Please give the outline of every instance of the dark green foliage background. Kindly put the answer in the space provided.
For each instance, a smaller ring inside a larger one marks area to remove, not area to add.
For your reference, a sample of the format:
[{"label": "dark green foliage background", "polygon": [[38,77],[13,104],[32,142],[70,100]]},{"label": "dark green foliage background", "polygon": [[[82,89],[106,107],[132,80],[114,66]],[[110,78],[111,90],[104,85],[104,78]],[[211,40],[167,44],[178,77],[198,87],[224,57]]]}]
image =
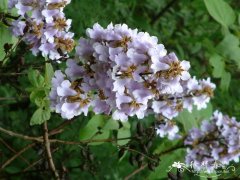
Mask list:
[{"label": "dark green foliage background", "polygon": [[[177,119],[183,133],[185,133],[193,126],[197,127],[203,119],[210,116],[213,110],[218,109],[225,113],[240,119],[240,51],[239,43],[240,37],[240,0],[226,0],[224,1],[233,8],[235,16],[234,22],[229,24],[225,27],[209,14],[205,3],[209,0],[186,0],[175,0],[170,7],[165,10],[164,9],[171,0],[73,0],[65,9],[66,17],[73,20],[71,31],[75,33],[76,42],[79,37],[84,36],[87,28],[91,26],[96,22],[105,27],[111,22],[114,24],[119,23],[126,23],[132,28],[137,28],[141,31],[146,31],[159,38],[159,42],[164,44],[169,53],[174,51],[181,60],[184,59],[190,61],[191,65],[191,74],[201,78],[211,77],[212,81],[217,85],[215,95],[207,109],[200,112],[194,111],[193,113],[183,112]],[[27,51],[24,57],[25,64],[21,66],[19,55],[23,53],[17,51],[9,59],[5,66],[0,68],[0,126],[17,132],[34,136],[40,136],[43,132],[42,127],[38,125],[30,126],[30,119],[37,108],[35,100],[31,101],[27,98],[21,98],[24,96],[29,96],[33,91],[31,83],[28,76],[30,69],[37,69],[44,77],[45,69],[44,60],[41,56],[35,57]],[[122,179],[137,168],[130,165],[128,161],[129,153],[119,162],[117,153],[118,154],[116,146],[110,143],[103,143],[103,144],[89,146],[95,157],[95,161],[97,168],[97,172],[95,176],[87,172],[83,172],[79,167],[83,160],[80,155],[80,146],[65,145],[60,146],[60,150],[53,154],[56,166],[61,167],[61,165],[71,168],[68,174],[68,179]],[[174,161],[179,161],[184,162],[184,152],[178,150],[161,158],[160,166],[153,172],[146,169],[137,175],[132,179],[166,179],[167,169]],[[32,173],[21,175],[16,174],[27,166],[22,160],[18,158],[8,166],[0,173],[0,177],[6,175],[10,179],[50,179],[50,173],[37,174]],[[56,138],[74,141],[78,141],[80,132],[94,115],[90,113],[88,117],[78,117],[74,122],[67,126],[64,133],[56,136]],[[4,140],[17,150],[20,150],[27,142],[0,133],[0,138]],[[35,161],[43,156],[40,152],[43,150],[40,144],[39,146],[23,154],[30,162]],[[172,146],[175,142],[169,142],[168,140],[159,138],[155,140],[155,152],[160,152]],[[0,23],[0,50],[4,43],[13,40],[4,25]],[[13,155],[4,145],[0,143],[0,164],[5,161]],[[49,122],[48,120],[50,130],[63,122],[59,115],[52,113]],[[129,131],[134,132],[137,120],[135,117],[130,120],[131,128]],[[142,120],[143,124],[147,126],[154,119],[151,117]],[[64,69],[64,64],[52,63],[55,70],[60,68]],[[193,179],[193,175],[185,172],[184,179]],[[0,3],[0,11],[6,11],[4,1]],[[12,76],[8,73],[20,72],[24,74],[17,76]],[[223,177],[236,177],[237,173],[229,174]],[[200,177],[195,176],[194,179],[200,179]],[[238,168],[239,164],[233,164]],[[4,54],[0,54],[1,59]],[[23,51],[24,47],[19,48]],[[40,166],[44,166],[43,162]],[[220,11],[220,14],[225,13]],[[160,12],[162,15],[158,16]]]}]

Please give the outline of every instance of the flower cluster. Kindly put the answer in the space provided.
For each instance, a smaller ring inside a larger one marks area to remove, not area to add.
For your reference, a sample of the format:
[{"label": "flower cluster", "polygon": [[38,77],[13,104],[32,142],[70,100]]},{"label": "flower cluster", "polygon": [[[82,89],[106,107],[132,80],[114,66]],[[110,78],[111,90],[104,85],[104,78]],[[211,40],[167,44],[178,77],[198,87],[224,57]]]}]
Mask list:
[{"label": "flower cluster", "polygon": [[166,137],[170,140],[173,140],[181,138],[181,135],[178,134],[179,130],[178,126],[175,123],[175,121],[170,121],[172,120],[163,119],[165,120],[157,121],[157,124],[155,126],[157,135],[160,137]]},{"label": "flower cluster", "polygon": [[11,30],[15,36],[20,37],[28,44],[29,44],[32,52],[35,55],[41,51],[43,57],[48,57],[53,60],[59,59],[66,56],[68,52],[72,51],[74,47],[74,40],[72,39],[74,34],[68,31],[70,27],[71,23],[71,19],[66,19],[64,14],[63,9],[66,5],[70,3],[70,0],[9,0],[9,8],[16,8],[19,15],[18,19],[12,22]]},{"label": "flower cluster", "polygon": [[240,151],[240,122],[237,122],[235,118],[231,118],[227,116],[222,114],[221,112],[215,111],[209,122],[208,120],[203,121],[200,129],[194,128],[190,131],[185,141],[185,145],[190,146],[187,150],[186,162],[189,166],[190,164],[196,169],[206,168],[209,170],[213,170],[214,167],[211,165],[216,162],[220,162],[224,165],[230,164],[228,163],[233,160],[237,163],[239,161]]},{"label": "flower cluster", "polygon": [[76,58],[67,60],[67,68],[64,75],[57,71],[53,80],[53,86],[51,94],[52,107],[56,112],[61,113],[62,117],[69,119],[82,113],[87,114],[89,107],[96,113],[112,114],[114,119],[125,121],[130,117],[135,116],[140,119],[151,113],[160,114],[169,119],[176,117],[181,110],[186,107],[190,112],[194,104],[200,109],[205,107],[213,93],[215,86],[209,79],[197,81],[195,77],[192,79],[189,73],[190,63],[184,60],[180,61],[174,53],[167,54],[163,44],[158,44],[158,39],[145,32],[140,32],[136,29],[130,29],[126,24],[108,25],[105,29],[98,24],[95,24],[92,29],[87,29],[87,39],[81,38],[76,49]]}]

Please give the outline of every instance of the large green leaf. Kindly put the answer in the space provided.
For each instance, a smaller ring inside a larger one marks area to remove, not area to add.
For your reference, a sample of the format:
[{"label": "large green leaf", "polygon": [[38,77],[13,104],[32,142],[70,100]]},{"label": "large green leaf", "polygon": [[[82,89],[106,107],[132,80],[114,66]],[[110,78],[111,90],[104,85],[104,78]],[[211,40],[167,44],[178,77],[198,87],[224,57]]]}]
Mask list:
[{"label": "large green leaf", "polygon": [[54,74],[54,71],[52,65],[50,63],[46,63],[45,66],[45,83],[47,86],[51,86],[51,81]]},{"label": "large green leaf", "polygon": [[30,125],[39,125],[50,119],[51,114],[50,109],[44,109],[40,108],[36,110],[32,116],[30,121]]},{"label": "large green leaf", "polygon": [[212,116],[212,105],[209,103],[206,109],[199,110],[195,107],[194,106],[192,112],[185,110],[179,114],[180,115],[176,118],[178,122],[180,122],[183,126],[185,132],[187,133],[191,128],[195,127],[199,127],[200,124],[202,120],[207,119]]},{"label": "large green leaf", "polygon": [[228,26],[233,24],[236,18],[235,14],[233,10],[229,4],[228,4],[223,0],[204,0],[205,4],[210,15],[218,22],[225,27],[229,27]]},{"label": "large green leaf", "polygon": [[103,128],[105,130],[115,130],[119,128],[119,124],[118,121],[114,120],[111,118],[110,119],[109,118]]},{"label": "large green leaf", "polygon": [[210,61],[210,63],[213,67],[213,73],[212,73],[214,77],[219,78],[221,78],[224,72],[225,63],[224,62],[222,59],[222,57],[217,54],[213,54],[215,55],[212,55],[209,61]]},{"label": "large green leaf", "polygon": [[[81,129],[80,128],[79,136],[80,134],[79,138],[80,140],[95,139],[93,140],[101,139],[105,139],[109,137],[110,133],[111,130],[118,129],[118,122],[113,120],[112,118],[109,118],[109,116],[103,115],[94,115],[89,121],[86,126]],[[91,143],[91,145],[98,145],[103,143],[105,142],[93,142],[95,143]]]},{"label": "large green leaf", "polygon": [[233,35],[234,34],[227,34],[223,40],[220,43],[217,47],[218,52],[223,55],[227,58],[228,58],[235,61],[238,66],[239,69],[240,67],[240,48],[239,46],[240,42],[238,37]]},{"label": "large green leaf", "polygon": [[154,151],[154,153],[159,154],[160,154],[165,151],[169,150],[170,148],[175,147],[179,145],[179,143],[181,143],[178,139],[174,140],[170,140],[166,138],[163,138],[159,143],[158,145],[157,143],[157,146]]},{"label": "large green leaf", "polygon": [[227,91],[229,87],[231,80],[231,74],[228,72],[224,72],[224,73],[221,80],[220,87],[223,91]]},{"label": "large green leaf", "polygon": [[[97,134],[91,139],[96,140],[97,140],[100,139],[98,140],[108,139],[110,135],[110,131],[108,130],[104,130],[106,131],[100,131],[102,132]],[[88,144],[92,145],[99,145],[105,143],[103,142],[92,142]]]},{"label": "large green leaf", "polygon": [[[127,138],[131,136],[130,125],[130,123],[129,122],[125,122],[121,124],[123,124],[123,127],[118,130],[117,138],[119,139],[120,138]],[[116,143],[119,145],[123,145],[127,144],[130,140],[131,139],[128,139],[124,140],[120,140]]]},{"label": "large green leaf", "polygon": [[80,129],[79,136],[80,140],[85,140],[93,137],[99,130],[100,129],[102,129],[106,123],[107,117],[103,115],[96,115],[92,117],[84,128]]},{"label": "large green leaf", "polygon": [[8,0],[1,0],[0,3],[0,12],[7,12],[8,8]]}]

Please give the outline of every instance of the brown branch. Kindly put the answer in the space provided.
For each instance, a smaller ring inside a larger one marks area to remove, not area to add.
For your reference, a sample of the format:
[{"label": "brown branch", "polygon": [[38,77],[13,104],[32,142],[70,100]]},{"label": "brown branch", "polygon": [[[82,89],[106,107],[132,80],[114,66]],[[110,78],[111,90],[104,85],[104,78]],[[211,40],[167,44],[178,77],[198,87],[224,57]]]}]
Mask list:
[{"label": "brown branch", "polygon": [[[42,136],[37,137],[29,136],[14,132],[10,130],[7,130],[1,127],[0,128],[0,132],[2,132],[10,136],[15,137],[16,137],[26,140],[41,142],[42,143],[44,141]],[[58,130],[49,132],[49,136],[51,136],[62,132],[62,130],[60,129]]]},{"label": "brown branch", "polygon": [[[26,99],[30,97],[27,96],[21,96],[17,97],[0,97],[0,101],[8,101],[22,99]],[[1,77],[1,73],[0,75]]]},{"label": "brown branch", "polygon": [[157,162],[156,160],[141,152],[134,149],[129,148],[125,148],[126,150],[134,152],[138,154],[140,154],[148,159],[152,161]]},{"label": "brown branch", "polygon": [[36,143],[32,143],[30,144],[29,144],[18,152],[4,163],[3,164],[1,167],[1,170],[5,168],[5,167],[13,161],[23,153],[27,150],[34,146],[35,146]]},{"label": "brown branch", "polygon": [[1,127],[0,128],[0,132],[2,132],[10,136],[17,137],[21,138],[22,139],[34,141],[41,142],[43,142],[43,139],[38,137],[33,137],[25,135],[18,133],[12,132],[14,131],[7,130]]},{"label": "brown branch", "polygon": [[22,172],[26,172],[27,171],[39,163],[44,159],[42,158],[38,159],[40,160],[35,161],[23,170]]},{"label": "brown branch", "polygon": [[186,140],[187,135],[182,135],[181,139],[178,140],[181,140],[177,145],[170,148],[161,152],[156,154],[156,155],[161,156],[173,151],[183,148],[186,148],[188,146],[184,144],[185,138]]},{"label": "brown branch", "polygon": [[54,164],[51,152],[49,139],[48,135],[48,131],[47,122],[44,122],[44,126],[43,124],[44,130],[44,141],[47,154],[48,163],[54,175],[57,180],[60,180],[60,178],[55,166],[55,164]]},{"label": "brown branch", "polygon": [[[32,168],[43,160],[45,158],[42,158],[38,159],[39,160],[32,162],[34,163],[29,164],[29,166],[25,168],[22,172],[25,172]],[[60,148],[57,148],[53,150],[52,151],[51,153],[57,152],[56,151]]]},{"label": "brown branch", "polygon": [[175,146],[160,153],[157,155],[161,156],[173,151],[177,150],[178,149],[184,148],[187,147],[183,144],[181,144],[176,146]]},{"label": "brown branch", "polygon": [[[14,153],[17,153],[17,151],[13,148],[5,141],[1,138],[0,137],[0,142],[4,145],[11,151]],[[20,155],[19,158],[20,158],[26,163],[29,165],[30,164],[24,157]]]},{"label": "brown branch", "polygon": [[[127,138],[111,139],[112,138],[106,139],[90,139],[79,141],[67,141],[56,139],[49,139],[49,142],[52,143],[58,143],[72,145],[77,145],[89,143],[94,142],[112,142],[116,141],[121,140],[131,139],[133,137],[125,137]],[[2,132],[10,136],[17,137],[22,139],[34,141],[41,142],[41,143],[45,141],[44,140],[40,135],[40,137],[36,137],[24,135],[19,133],[16,133],[12,131],[4,129],[5,128],[0,127],[0,132]],[[48,133],[48,136],[54,135],[59,133],[63,131],[62,130],[58,128],[53,130]]]},{"label": "brown branch", "polygon": [[52,143],[57,143],[69,145],[80,145],[89,143],[98,142],[112,142],[119,141],[123,140],[132,139],[132,137],[125,137],[127,138],[111,139],[112,138],[106,139],[90,139],[78,141],[68,141],[56,139],[49,139],[49,142]]},{"label": "brown branch", "polygon": [[145,164],[143,165],[139,168],[134,171],[130,174],[124,178],[124,180],[128,180],[135,175],[145,169],[145,168],[149,165]]},{"label": "brown branch", "polygon": [[51,136],[59,134],[63,132],[63,129],[61,129],[54,131],[50,131],[49,134],[49,136]]},{"label": "brown branch", "polygon": [[21,72],[23,73],[19,72],[20,73],[0,73],[1,78],[3,76],[13,76],[26,75],[29,73],[25,72]]},{"label": "brown branch", "polygon": [[55,128],[50,131],[49,130],[49,135],[52,135],[57,134],[62,132],[64,127],[69,124],[73,122],[75,119],[73,119],[65,121]]}]

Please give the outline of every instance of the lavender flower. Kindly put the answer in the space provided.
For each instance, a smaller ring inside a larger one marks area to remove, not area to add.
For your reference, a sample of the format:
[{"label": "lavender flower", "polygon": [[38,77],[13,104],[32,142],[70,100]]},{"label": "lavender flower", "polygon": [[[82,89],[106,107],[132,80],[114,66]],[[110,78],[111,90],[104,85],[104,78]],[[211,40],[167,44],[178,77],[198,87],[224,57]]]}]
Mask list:
[{"label": "lavender flower", "polygon": [[[199,108],[205,108],[207,103],[212,95],[215,85],[210,82],[210,79],[197,81],[195,78],[191,78],[189,73],[190,63],[184,60],[180,61],[174,53],[167,54],[163,44],[158,44],[158,37],[151,36],[145,32],[140,32],[136,29],[130,29],[126,24],[108,25],[106,29],[95,23],[92,29],[88,28],[86,32],[88,38],[80,38],[79,42],[76,48],[76,54],[74,59],[69,59],[67,62],[66,76],[70,83],[75,85],[73,89],[78,90],[78,98],[75,99],[70,97],[72,103],[79,103],[81,99],[88,98],[83,114],[87,114],[87,108],[90,107],[96,113],[112,114],[113,118],[125,121],[130,117],[135,116],[141,119],[151,113],[160,114],[169,119],[176,117],[185,107],[190,111],[194,104]],[[45,54],[50,54],[55,50],[51,50],[51,43],[41,47],[41,51],[50,51]],[[70,111],[71,105],[61,111]],[[72,112],[73,116],[77,115],[81,110],[77,110],[76,112]],[[63,50],[66,50],[64,45],[58,47]],[[78,105],[77,109],[81,108]]]},{"label": "lavender flower", "polygon": [[165,118],[165,120],[158,122],[157,126],[156,127],[156,131],[157,135],[158,135],[163,138],[163,137],[167,137],[170,140],[178,139],[182,137],[178,134],[179,130],[178,126],[176,125],[174,121],[166,120]]},{"label": "lavender flower", "polygon": [[[213,166],[214,162],[220,162],[224,165],[228,165],[232,161],[239,162],[240,150],[239,152],[240,146],[240,123],[236,121],[235,117],[231,118],[221,113],[222,112],[215,111],[213,115],[209,121],[203,121],[200,129],[194,128],[190,131],[185,141],[185,145],[190,146],[187,150],[186,162],[188,165],[192,165],[195,169],[208,168],[210,170],[214,170]],[[207,164],[207,167],[200,166],[204,163]]]},{"label": "lavender flower", "polygon": [[17,1],[13,0],[9,0],[9,8],[16,8],[19,15],[20,15],[19,19],[12,22],[12,26],[10,28],[15,36],[20,37],[30,46],[33,54],[37,55],[40,51],[43,57],[48,57],[53,60],[56,60],[67,56],[67,53],[71,52],[74,47],[73,33],[68,32],[70,28],[71,24],[71,19],[66,19],[62,9],[71,1],[69,0],[21,0]]}]

